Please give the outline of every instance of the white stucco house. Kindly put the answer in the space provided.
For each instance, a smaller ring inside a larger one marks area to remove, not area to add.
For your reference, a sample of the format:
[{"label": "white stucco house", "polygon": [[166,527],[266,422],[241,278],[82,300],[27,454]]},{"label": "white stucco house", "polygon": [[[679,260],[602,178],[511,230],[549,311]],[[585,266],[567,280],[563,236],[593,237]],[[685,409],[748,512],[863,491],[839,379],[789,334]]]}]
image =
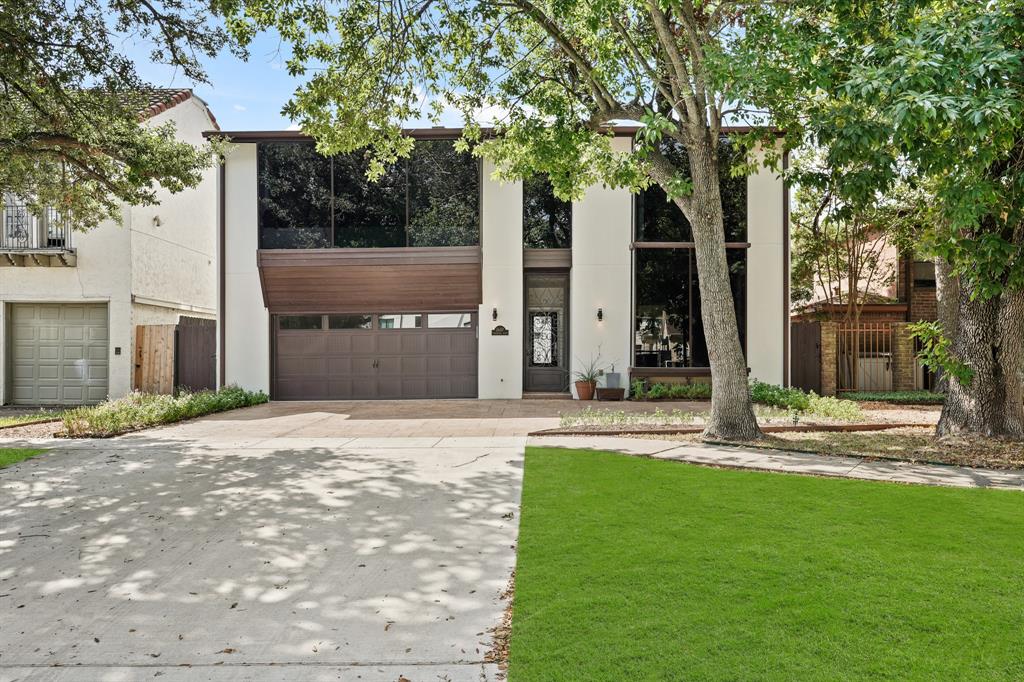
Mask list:
[{"label": "white stucco house", "polygon": [[[50,220],[33,218],[15,198],[8,196],[0,227],[0,404],[35,405],[75,405],[121,396],[132,389],[135,325],[176,323],[181,315],[213,319],[216,309],[217,169],[211,166],[198,187],[176,194],[160,189],[157,206],[124,206],[121,223],[108,222],[89,232],[79,232],[49,215]],[[155,90],[141,125],[158,125],[174,121],[179,138],[195,145],[204,144],[203,133],[218,126],[206,104],[189,90]]]},{"label": "white stucco house", "polygon": [[[309,138],[298,132],[224,132],[233,145],[221,170],[219,338],[219,381],[267,391],[274,400],[474,397],[489,400],[571,393],[573,372],[593,359],[623,380],[706,381],[710,374],[700,315],[700,300],[689,225],[657,187],[638,195],[597,185],[571,205],[555,198],[546,179],[502,183],[492,179],[493,167],[453,149],[460,130],[435,128],[408,131],[417,140],[414,152],[377,183],[366,182],[364,155],[320,157]],[[777,385],[788,381],[788,232],[784,182],[767,167],[748,178],[725,178],[726,240],[741,334],[751,377]],[[628,151],[636,129],[617,129],[615,144]]]}]

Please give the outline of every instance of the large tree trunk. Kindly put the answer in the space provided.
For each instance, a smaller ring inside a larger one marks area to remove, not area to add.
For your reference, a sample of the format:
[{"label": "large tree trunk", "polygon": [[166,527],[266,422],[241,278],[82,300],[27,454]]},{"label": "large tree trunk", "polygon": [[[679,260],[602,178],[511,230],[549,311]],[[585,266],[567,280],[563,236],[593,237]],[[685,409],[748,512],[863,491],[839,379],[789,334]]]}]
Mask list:
[{"label": "large tree trunk", "polygon": [[961,283],[958,299],[958,311],[955,335],[952,339],[952,355],[972,370],[974,376],[969,383],[963,384],[954,376],[949,377],[947,397],[937,428],[937,436],[970,435],[990,437],[999,436],[1024,439],[1024,290],[1008,291],[995,298],[972,300],[969,288]]},{"label": "large tree trunk", "polygon": [[[953,272],[951,266],[945,258],[938,256],[934,259],[936,282],[937,316],[944,336],[949,339],[957,338],[959,296],[959,281]],[[941,373],[936,386],[937,391],[943,393],[949,393],[949,376],[945,373]]]},{"label": "large tree trunk", "polygon": [[[711,412],[703,435],[705,439],[738,440],[754,440],[762,436],[756,421],[749,392],[747,367],[740,341],[725,249],[724,222],[720,191],[716,150],[706,136],[688,146],[693,193],[690,197],[689,211],[684,211],[692,227],[701,300],[701,311],[712,376]],[[656,169],[653,173],[663,188],[668,179]]]}]

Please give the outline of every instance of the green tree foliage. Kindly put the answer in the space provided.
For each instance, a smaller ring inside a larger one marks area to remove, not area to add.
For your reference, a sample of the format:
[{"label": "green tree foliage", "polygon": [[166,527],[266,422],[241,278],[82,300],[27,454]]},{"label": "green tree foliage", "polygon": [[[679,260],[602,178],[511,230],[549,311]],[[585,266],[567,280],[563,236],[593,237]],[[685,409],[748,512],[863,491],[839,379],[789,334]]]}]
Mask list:
[{"label": "green tree foliage", "polygon": [[177,67],[186,78],[201,83],[206,77],[199,60],[217,53],[229,40],[226,32],[208,23],[208,6],[188,0],[118,0],[78,0],[72,4],[56,0],[5,0],[0,6],[0,191],[25,198],[37,214],[50,205],[80,230],[92,227],[105,218],[119,218],[119,202],[153,204],[157,184],[173,192],[198,184],[202,170],[211,163],[210,151],[176,141],[172,125],[140,127],[138,114],[148,106],[153,85],[140,78],[132,61],[122,52],[125,41],[152,45],[151,59]]},{"label": "green tree foliage", "polygon": [[[790,24],[802,40],[764,58],[784,63],[815,89],[807,90],[807,106],[790,108],[783,116],[787,124],[804,128],[816,142],[827,149],[831,167],[861,169],[843,181],[862,197],[888,189],[905,176],[923,181],[934,195],[933,218],[922,235],[921,246],[937,256],[938,281],[955,281],[955,314],[943,320],[948,360],[970,371],[950,375],[949,395],[938,428],[939,434],[962,433],[1024,437],[1024,181],[1024,4],[1019,0],[987,0],[983,2],[951,2],[947,0],[900,0],[883,4],[868,4],[847,0],[821,0],[801,5]],[[945,286],[939,285],[941,309]]]},{"label": "green tree foliage", "polygon": [[916,252],[915,238],[919,237],[928,219],[928,193],[904,181],[895,182],[885,191],[864,196],[846,191],[845,177],[860,174],[860,168],[841,169],[829,166],[827,156],[821,149],[808,148],[796,156],[791,176],[796,182],[791,216],[792,260],[791,292],[794,303],[820,302],[843,307],[845,319],[856,320],[861,306],[895,281],[898,255],[910,255]]}]

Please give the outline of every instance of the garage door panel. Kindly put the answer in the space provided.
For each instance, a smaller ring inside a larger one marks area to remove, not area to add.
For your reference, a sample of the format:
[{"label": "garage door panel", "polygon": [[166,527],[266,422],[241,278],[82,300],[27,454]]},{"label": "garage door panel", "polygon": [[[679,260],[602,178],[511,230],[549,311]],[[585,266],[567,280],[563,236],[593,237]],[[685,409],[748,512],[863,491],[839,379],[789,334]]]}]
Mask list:
[{"label": "garage door panel", "polygon": [[427,351],[427,342],[424,333],[400,333],[400,341],[399,345],[401,354],[421,354]]},{"label": "garage door panel", "polygon": [[404,329],[400,328],[342,328],[324,324],[322,328],[299,331],[279,329],[275,318],[274,398],[279,399],[377,399],[474,397],[477,391],[476,330],[472,328],[449,327]]},{"label": "garage door panel", "polygon": [[102,386],[91,386],[87,387],[86,401],[90,403],[100,402],[106,399],[107,395],[107,385],[105,381]]},{"label": "garage door panel", "polygon": [[48,304],[12,304],[9,331],[12,337],[10,366],[12,403],[21,404],[77,404],[103,401],[108,395],[109,358],[107,322],[108,314],[106,304]]},{"label": "garage door panel", "polygon": [[460,334],[453,334],[451,338],[451,354],[467,354],[476,357],[477,342],[475,334],[469,334],[464,333]]},{"label": "garage door panel", "polygon": [[85,308],[80,305],[70,304],[59,307],[61,314],[60,319],[75,323],[79,323],[86,319]]},{"label": "garage door panel", "polygon": [[404,357],[400,358],[400,370],[403,375],[423,376],[427,373],[428,359],[422,355],[418,357]]}]

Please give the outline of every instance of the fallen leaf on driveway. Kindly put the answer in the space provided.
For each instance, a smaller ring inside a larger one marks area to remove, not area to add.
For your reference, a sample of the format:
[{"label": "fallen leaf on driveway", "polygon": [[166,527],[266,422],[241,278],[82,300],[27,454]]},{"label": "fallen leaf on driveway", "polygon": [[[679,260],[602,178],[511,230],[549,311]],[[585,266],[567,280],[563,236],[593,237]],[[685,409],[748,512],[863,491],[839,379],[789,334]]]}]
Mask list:
[{"label": "fallen leaf on driveway", "polygon": [[232,654],[237,653],[238,650],[234,648],[227,647],[220,651],[215,653],[228,654]]}]

